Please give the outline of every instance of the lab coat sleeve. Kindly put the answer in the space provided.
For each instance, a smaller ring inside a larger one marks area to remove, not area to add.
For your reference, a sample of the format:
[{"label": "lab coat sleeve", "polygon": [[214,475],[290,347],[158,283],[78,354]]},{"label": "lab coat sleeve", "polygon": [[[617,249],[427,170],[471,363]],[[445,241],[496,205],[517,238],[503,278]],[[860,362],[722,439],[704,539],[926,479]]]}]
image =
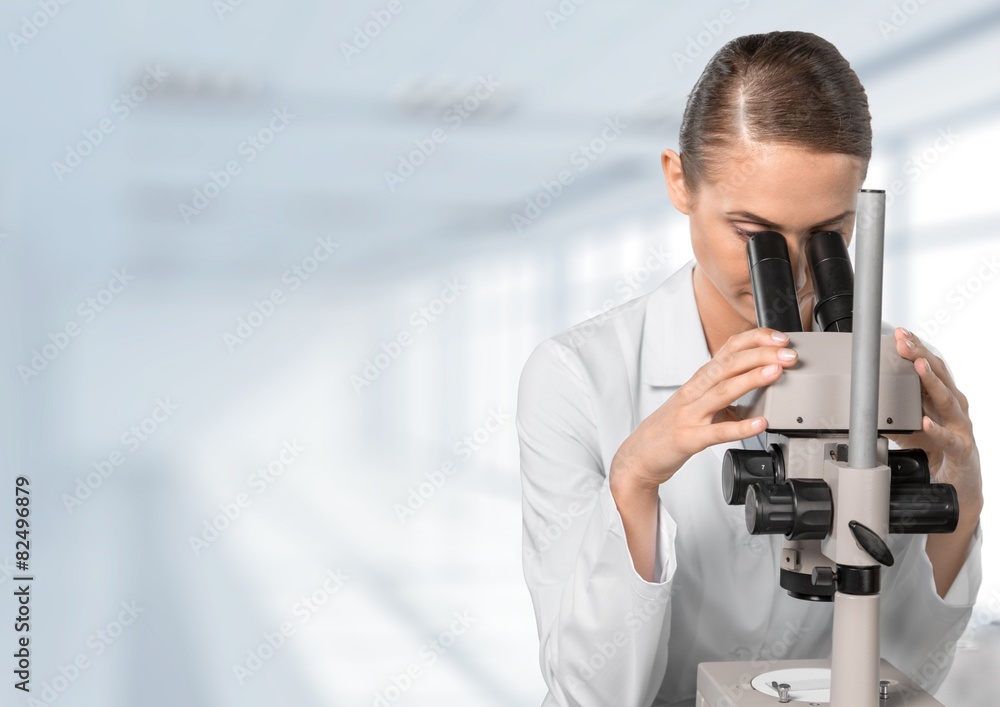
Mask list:
[{"label": "lab coat sleeve", "polygon": [[933,568],[926,553],[926,535],[895,536],[892,546],[897,566],[882,589],[881,634],[883,656],[928,692],[935,693],[951,669],[958,641],[969,623],[982,579],[982,526],[977,526],[964,564],[944,598],[938,595],[933,576]]},{"label": "lab coat sleeve", "polygon": [[599,447],[596,415],[580,362],[573,350],[551,339],[535,349],[524,366],[519,385],[516,421],[520,452],[523,523],[523,571],[534,608],[540,643],[540,667],[549,691],[543,706],[620,707],[649,706],[659,688],[666,668],[670,613],[670,584],[675,571],[674,548],[676,526],[660,502],[655,582],[647,582],[637,574],[628,551],[622,522],[610,490]]}]

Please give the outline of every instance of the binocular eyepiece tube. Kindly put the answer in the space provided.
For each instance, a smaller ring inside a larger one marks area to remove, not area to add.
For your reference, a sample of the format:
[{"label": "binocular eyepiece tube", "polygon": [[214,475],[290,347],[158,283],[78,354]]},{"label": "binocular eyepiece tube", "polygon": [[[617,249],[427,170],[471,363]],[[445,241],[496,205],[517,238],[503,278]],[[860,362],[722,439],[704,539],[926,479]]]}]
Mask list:
[{"label": "binocular eyepiece tube", "polygon": [[802,332],[802,327],[795,287],[786,241],[782,235],[773,231],[765,231],[754,234],[749,240],[747,249],[755,308],[759,327],[765,327],[784,332]]},{"label": "binocular eyepiece tube", "polygon": [[823,332],[852,332],[854,292],[854,274],[845,240],[839,233],[828,231],[817,233],[810,237],[806,247],[807,260],[811,272],[815,296],[814,311],[815,322]]},{"label": "binocular eyepiece tube", "polygon": [[[786,242],[782,234],[772,231],[766,231],[753,234],[749,241],[747,249],[755,309],[759,326],[786,332],[801,332],[802,327],[794,279]],[[814,317],[819,329],[825,332],[852,332],[854,275],[845,240],[838,232],[824,231],[812,234],[806,245],[806,257],[812,278],[815,295]]]}]

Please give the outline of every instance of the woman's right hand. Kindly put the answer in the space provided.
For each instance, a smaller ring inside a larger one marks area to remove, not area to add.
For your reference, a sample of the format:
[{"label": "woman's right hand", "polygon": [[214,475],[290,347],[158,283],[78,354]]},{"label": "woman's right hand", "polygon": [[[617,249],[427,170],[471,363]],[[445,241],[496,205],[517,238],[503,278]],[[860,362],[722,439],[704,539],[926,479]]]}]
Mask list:
[{"label": "woman's right hand", "polygon": [[762,417],[739,419],[729,406],[748,392],[774,382],[781,376],[784,369],[795,364],[798,354],[788,348],[788,335],[772,329],[757,328],[732,336],[708,363],[703,366],[660,407],[639,424],[636,430],[622,443],[613,460],[610,472],[612,489],[652,494],[678,471],[691,456],[711,446],[744,439],[758,434],[766,428],[766,420]]}]

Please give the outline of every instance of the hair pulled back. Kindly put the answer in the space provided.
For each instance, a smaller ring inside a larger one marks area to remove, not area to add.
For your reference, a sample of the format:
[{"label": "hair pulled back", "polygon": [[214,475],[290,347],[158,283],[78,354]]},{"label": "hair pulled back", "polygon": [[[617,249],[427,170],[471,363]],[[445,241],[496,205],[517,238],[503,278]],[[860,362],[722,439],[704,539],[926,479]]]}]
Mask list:
[{"label": "hair pulled back", "polygon": [[680,154],[687,188],[694,193],[703,181],[712,179],[715,167],[726,151],[744,143],[761,142],[796,146],[820,153],[840,153],[863,158],[863,176],[871,156],[871,119],[866,93],[855,72],[833,44],[814,34],[796,30],[742,36],[731,40],[712,57],[688,97],[680,129]]}]

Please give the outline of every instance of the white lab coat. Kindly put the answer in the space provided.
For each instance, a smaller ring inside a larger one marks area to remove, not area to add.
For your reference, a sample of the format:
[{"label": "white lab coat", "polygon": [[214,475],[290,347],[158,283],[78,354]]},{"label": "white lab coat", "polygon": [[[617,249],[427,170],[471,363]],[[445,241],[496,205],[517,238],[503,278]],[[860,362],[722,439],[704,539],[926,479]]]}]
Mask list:
[{"label": "white lab coat", "polygon": [[[693,705],[698,663],[705,661],[754,660],[762,673],[770,660],[830,657],[833,605],[792,599],[780,588],[777,562],[782,536],[749,536],[742,508],[724,505],[720,481],[722,458],[727,444],[696,453],[660,490],[655,582],[647,582],[636,573],[626,545],[623,526],[606,479],[612,460],[622,441],[710,358],[694,300],[691,261],[651,293],[606,312],[540,344],[527,359],[520,381],[516,416],[523,491],[523,570],[534,607],[540,643],[540,667],[549,691],[542,706],[631,707],[654,705]],[[978,528],[968,558],[944,601],[937,595],[923,535],[890,536],[895,565],[882,572],[881,627],[882,655],[929,690],[936,690],[952,665],[955,642],[969,620],[981,580],[981,532]]]}]

